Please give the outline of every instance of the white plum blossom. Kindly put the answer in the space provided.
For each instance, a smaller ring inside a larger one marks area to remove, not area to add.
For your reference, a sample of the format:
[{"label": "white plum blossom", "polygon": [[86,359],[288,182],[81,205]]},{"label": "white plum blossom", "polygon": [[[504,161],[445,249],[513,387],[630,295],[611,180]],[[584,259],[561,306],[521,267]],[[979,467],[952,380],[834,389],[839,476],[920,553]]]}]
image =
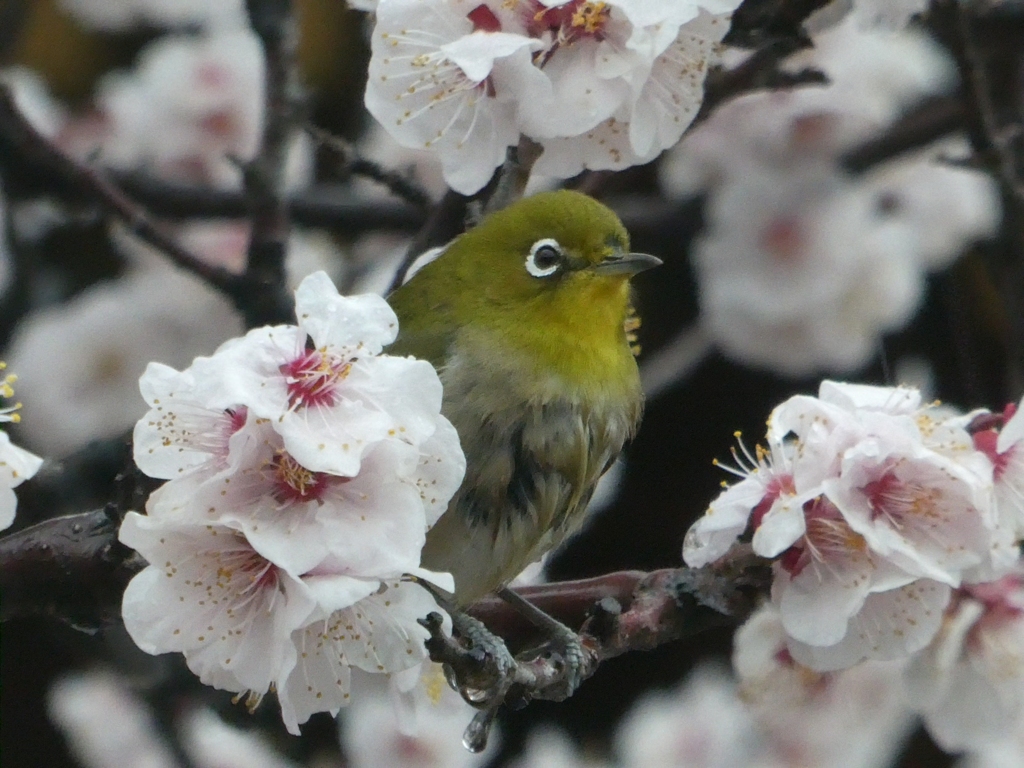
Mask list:
[{"label": "white plum blossom", "polygon": [[148,653],[182,652],[189,666],[206,684],[240,693],[250,691],[258,696],[266,693],[281,671],[292,669],[296,655],[290,633],[309,619],[317,605],[312,592],[296,575],[274,564],[258,553],[240,532],[224,525],[180,521],[129,513],[120,527],[120,541],[138,551],[151,564],[132,579],[125,591],[122,610],[125,626],[135,643]]},{"label": "white plum blossom", "polygon": [[[292,733],[315,712],[327,711],[334,715],[350,702],[351,672],[352,668],[373,674],[414,672],[429,662],[424,644],[429,634],[417,621],[438,608],[429,593],[417,584],[395,580],[383,581],[336,576],[313,576],[305,579],[317,598],[319,612],[313,620],[293,632],[292,641],[298,652],[296,665],[276,681],[284,723]],[[417,569],[411,569],[449,592],[455,587],[452,578]]]},{"label": "white plum blossom", "polygon": [[193,372],[206,383],[204,395],[212,408],[231,408],[243,403],[254,416],[270,420],[284,442],[285,449],[308,470],[354,477],[363,453],[375,442],[391,436],[418,444],[434,433],[441,402],[441,384],[432,366],[424,361],[378,354],[382,348],[393,341],[399,328],[396,315],[382,298],[371,294],[342,298],[324,272],[318,272],[306,278],[295,291],[298,325],[256,328],[242,338],[229,341],[211,357],[195,360]]},{"label": "white plum blossom", "polygon": [[733,666],[738,679],[740,696],[749,706],[766,742],[780,765],[819,766],[823,768],[871,768],[890,764],[915,725],[913,712],[907,702],[901,676],[906,662],[868,662],[841,672],[819,672],[802,665],[791,656],[778,610],[766,605],[738,629],[733,641]]},{"label": "white plum blossom", "polygon": [[586,169],[617,169],[649,161],[677,141],[700,107],[706,73],[716,57],[732,11],[740,4],[732,0],[703,0],[655,4],[641,0],[526,0],[517,3],[462,0],[383,0],[377,7],[366,99],[367,109],[402,146],[435,151],[442,164],[446,181],[455,189],[468,195],[480,189],[504,160],[507,148],[516,146],[524,136],[540,143],[544,150],[536,166],[539,174],[567,177]]},{"label": "white plum blossom", "polygon": [[947,751],[979,749],[1010,737],[1024,717],[1024,588],[1021,575],[1019,571],[995,582],[966,586],[957,592],[943,620],[942,628],[928,648],[915,658],[907,673],[908,689],[912,700],[921,711],[931,736]]},{"label": "white plum blossom", "polygon": [[151,564],[133,579],[123,597],[124,622],[135,642],[148,653],[181,652],[203,683],[248,695],[254,707],[269,690],[276,690],[285,724],[293,734],[314,712],[335,712],[348,703],[351,667],[375,674],[411,674],[425,662],[427,632],[416,621],[438,608],[429,592],[402,577],[410,573],[451,591],[452,577],[418,568],[425,536],[461,483],[466,466],[455,428],[440,414],[441,386],[435,370],[425,361],[379,354],[397,333],[397,317],[379,296],[341,297],[324,272],[303,279],[296,292],[297,325],[255,329],[181,371],[154,362],[139,382],[150,411],[136,424],[134,449],[138,466],[150,475],[170,480],[149,496],[145,516],[130,512],[121,528],[121,541],[137,550]]},{"label": "white plum blossom", "polygon": [[[248,424],[230,435],[231,458],[221,471],[193,483],[189,478],[160,488],[150,496],[149,514],[186,520],[217,521],[242,531],[254,548],[272,561],[301,574],[316,568],[366,577],[406,572],[417,568],[427,528],[434,523],[461,480],[462,466],[449,447],[457,443],[457,436],[448,422],[439,422],[436,433],[417,447],[400,440],[377,440],[363,457],[357,475],[347,476],[309,470],[283,448],[281,439],[265,419],[251,417]],[[232,428],[229,415],[227,424],[215,424],[210,435],[217,437]]]},{"label": "white plum blossom", "polygon": [[[455,190],[468,194],[480,189],[505,158],[506,148],[518,143],[514,97],[497,89],[505,69],[523,72],[515,77],[528,77],[532,68],[530,57],[535,41],[524,35],[500,31],[500,23],[486,4],[474,9],[472,3],[447,0],[385,0],[377,10],[366,96],[366,108],[401,145],[412,148],[429,148],[438,153],[447,181]],[[479,26],[472,16],[484,18]]]},{"label": "white plum blossom", "polygon": [[106,127],[101,149],[103,162],[128,169],[144,164],[157,174],[180,181],[212,183],[222,186],[237,184],[241,173],[229,158],[249,159],[256,151],[262,126],[263,72],[262,50],[254,33],[241,29],[208,34],[197,38],[170,36],[157,39],[143,50],[134,71],[109,75],[99,85],[97,102]]},{"label": "white plum blossom", "polygon": [[691,567],[718,559],[743,532],[751,530],[754,553],[775,560],[772,599],[787,637],[788,651],[801,664],[819,670],[843,669],[866,659],[902,659],[926,647],[938,630],[952,590],[964,583],[989,581],[1010,572],[1018,557],[1012,527],[996,507],[992,468],[965,428],[969,419],[922,406],[919,393],[912,389],[843,384],[825,381],[817,397],[795,396],[775,409],[769,421],[768,450],[759,448],[744,479],[726,490],[687,534],[683,555]]},{"label": "white plum blossom", "polygon": [[[12,443],[7,433],[0,430],[0,530],[10,527],[14,521],[17,504],[17,497],[13,489],[36,474],[43,462],[41,458]],[[0,422],[20,422],[20,415],[17,411],[22,407],[19,403],[0,408]],[[0,382],[0,397],[7,399],[14,395],[12,384],[18,379],[14,374],[7,374]],[[0,372],[6,368],[6,363],[0,362]]]},{"label": "white plum blossom", "polygon": [[[545,104],[544,98],[531,98],[526,104],[541,116],[524,124],[524,133],[539,140],[545,150],[536,166],[538,173],[567,178],[586,170],[616,170],[648,162],[677,142],[696,114],[702,101],[704,79],[711,64],[717,60],[717,46],[728,29],[729,13],[711,14],[691,3],[663,4],[658,8],[664,18],[648,19],[650,29],[637,24],[623,40],[604,36],[615,29],[614,21],[621,4],[624,27],[634,4],[609,2],[608,30],[601,29],[593,62],[586,61],[579,50],[584,42],[557,51],[543,67],[554,83],[553,104]],[[584,128],[577,124],[553,123],[553,117],[578,120],[581,114],[594,113],[607,116]],[[566,107],[584,94],[596,104],[590,110]],[[656,42],[666,28],[680,30],[674,39],[665,46]],[[567,57],[574,67],[555,71],[561,55]],[[678,18],[690,17],[680,25]]]}]

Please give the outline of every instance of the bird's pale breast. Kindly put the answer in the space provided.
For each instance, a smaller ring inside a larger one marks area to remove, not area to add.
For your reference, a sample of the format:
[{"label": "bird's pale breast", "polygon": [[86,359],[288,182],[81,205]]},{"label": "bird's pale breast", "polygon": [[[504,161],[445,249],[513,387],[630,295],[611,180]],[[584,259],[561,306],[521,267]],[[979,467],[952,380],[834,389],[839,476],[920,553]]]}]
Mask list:
[{"label": "bird's pale breast", "polygon": [[554,378],[538,382],[534,376],[525,377],[513,358],[465,349],[452,354],[441,373],[445,389],[443,412],[457,428],[467,459],[467,477],[446,512],[429,533],[423,555],[423,567],[454,574],[457,600],[464,605],[498,588],[577,529],[598,479],[617,457],[625,441],[634,433],[642,407],[638,381],[623,392],[621,386],[601,397]]}]

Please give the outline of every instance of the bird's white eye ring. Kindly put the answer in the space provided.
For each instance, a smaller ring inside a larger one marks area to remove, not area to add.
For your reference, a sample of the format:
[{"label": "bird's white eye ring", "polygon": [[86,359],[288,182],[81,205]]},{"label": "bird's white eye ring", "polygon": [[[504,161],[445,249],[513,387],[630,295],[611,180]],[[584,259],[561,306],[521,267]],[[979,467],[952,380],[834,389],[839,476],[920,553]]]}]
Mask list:
[{"label": "bird's white eye ring", "polygon": [[525,261],[525,266],[530,275],[540,278],[551,276],[559,270],[562,264],[562,249],[558,242],[550,237],[536,241],[531,247],[530,252]]}]

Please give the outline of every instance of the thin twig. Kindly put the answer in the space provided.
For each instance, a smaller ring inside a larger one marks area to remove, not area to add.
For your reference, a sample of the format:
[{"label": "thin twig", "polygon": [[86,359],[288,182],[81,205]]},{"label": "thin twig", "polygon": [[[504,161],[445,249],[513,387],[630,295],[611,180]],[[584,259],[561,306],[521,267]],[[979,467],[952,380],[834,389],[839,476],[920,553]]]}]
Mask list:
[{"label": "thin twig", "polygon": [[58,179],[76,196],[80,196],[97,204],[108,214],[123,222],[128,230],[163,253],[175,263],[226,294],[238,305],[239,295],[239,281],[237,276],[220,267],[212,266],[182,246],[172,237],[166,234],[113,182],[98,170],[67,155],[36,130],[20,111],[8,86],[0,82],[0,143],[19,153],[21,157]]},{"label": "thin twig", "polygon": [[311,124],[307,124],[305,129],[319,144],[332,150],[340,159],[340,168],[344,174],[360,176],[370,179],[382,185],[402,200],[420,209],[427,209],[431,203],[429,195],[405,174],[384,168],[374,161],[361,157],[349,142]]},{"label": "thin twig", "polygon": [[[286,200],[292,223],[308,227],[322,227],[342,230],[349,234],[381,230],[413,233],[421,227],[426,218],[424,213],[409,205],[387,201],[356,198],[347,185],[319,184],[298,192]],[[201,187],[171,182],[138,172],[113,172],[109,174],[126,192],[155,215],[174,220],[205,219],[219,219],[236,220],[249,218],[250,207],[244,192]]]},{"label": "thin twig", "polygon": [[928,99],[887,128],[882,134],[866,141],[843,154],[840,159],[840,166],[850,173],[861,173],[903,154],[926,146],[940,139],[964,129],[966,112],[961,94],[941,96]]}]

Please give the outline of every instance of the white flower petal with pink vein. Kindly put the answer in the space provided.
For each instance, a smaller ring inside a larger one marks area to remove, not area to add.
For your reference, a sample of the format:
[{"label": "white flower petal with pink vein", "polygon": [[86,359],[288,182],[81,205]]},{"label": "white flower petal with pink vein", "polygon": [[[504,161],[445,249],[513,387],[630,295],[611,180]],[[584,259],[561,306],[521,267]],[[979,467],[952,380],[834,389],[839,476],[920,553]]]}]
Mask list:
[{"label": "white flower petal with pink vein", "polygon": [[902,658],[911,655],[927,645],[934,636],[941,623],[943,611],[949,600],[950,588],[946,585],[927,580],[918,580],[902,588],[868,595],[862,609],[850,622],[847,634],[841,642],[828,647],[814,646],[790,639],[788,648],[796,661],[818,671],[845,669],[867,658],[881,660]]},{"label": "white flower petal with pink vein", "polygon": [[[375,674],[394,674],[419,666],[426,658],[424,643],[429,634],[416,621],[439,608],[427,592],[416,584],[395,580],[369,581],[327,575],[308,577],[307,582],[320,603],[323,614],[292,634],[297,651],[297,665],[276,683],[284,721],[290,732],[298,734],[298,725],[305,722],[313,713],[324,711],[334,714],[349,701],[350,670],[353,666]],[[452,589],[453,583],[443,575],[419,570],[419,575],[430,578],[444,588]]]},{"label": "white flower petal with pink vein", "polygon": [[965,570],[982,565],[990,559],[993,538],[988,511],[991,505],[991,484],[971,474],[954,462],[926,449],[920,449],[917,455],[891,454],[880,440],[864,440],[844,455],[841,478],[824,481],[825,492],[841,511],[854,530],[865,538],[872,550],[913,574],[957,586]]},{"label": "white flower petal with pink vein", "polygon": [[139,647],[152,654],[174,651],[183,652],[190,668],[205,682],[238,691],[266,692],[274,678],[294,663],[294,648],[290,642],[291,632],[305,622],[316,607],[313,596],[297,578],[258,555],[238,531],[219,525],[174,524],[129,512],[121,526],[120,541],[140,552],[151,564],[132,579],[124,594],[122,614],[127,630]]},{"label": "white flower petal with pink vein", "polygon": [[245,409],[234,411],[208,407],[200,395],[191,371],[180,372],[161,363],[151,362],[139,381],[140,392],[151,409],[136,423],[133,434],[133,455],[137,466],[150,477],[168,479],[179,477],[199,469],[216,471],[227,465],[230,438],[245,422]]},{"label": "white flower petal with pink vein", "polygon": [[295,292],[295,312],[299,324],[311,337],[316,347],[331,346],[347,356],[380,354],[382,348],[394,341],[398,330],[398,321],[394,312],[384,299],[374,294],[369,294],[347,297],[341,296],[326,272],[318,271],[303,279]]},{"label": "white flower petal with pink vein", "polygon": [[706,513],[691,526],[684,539],[683,558],[690,568],[701,567],[716,560],[726,553],[746,528],[753,508],[765,497],[765,486],[755,475],[729,487],[712,502]]},{"label": "white flower petal with pink vein", "polygon": [[43,459],[12,443],[7,433],[0,431],[0,531],[12,525],[15,516],[17,501],[13,488],[32,477],[43,463]]}]

